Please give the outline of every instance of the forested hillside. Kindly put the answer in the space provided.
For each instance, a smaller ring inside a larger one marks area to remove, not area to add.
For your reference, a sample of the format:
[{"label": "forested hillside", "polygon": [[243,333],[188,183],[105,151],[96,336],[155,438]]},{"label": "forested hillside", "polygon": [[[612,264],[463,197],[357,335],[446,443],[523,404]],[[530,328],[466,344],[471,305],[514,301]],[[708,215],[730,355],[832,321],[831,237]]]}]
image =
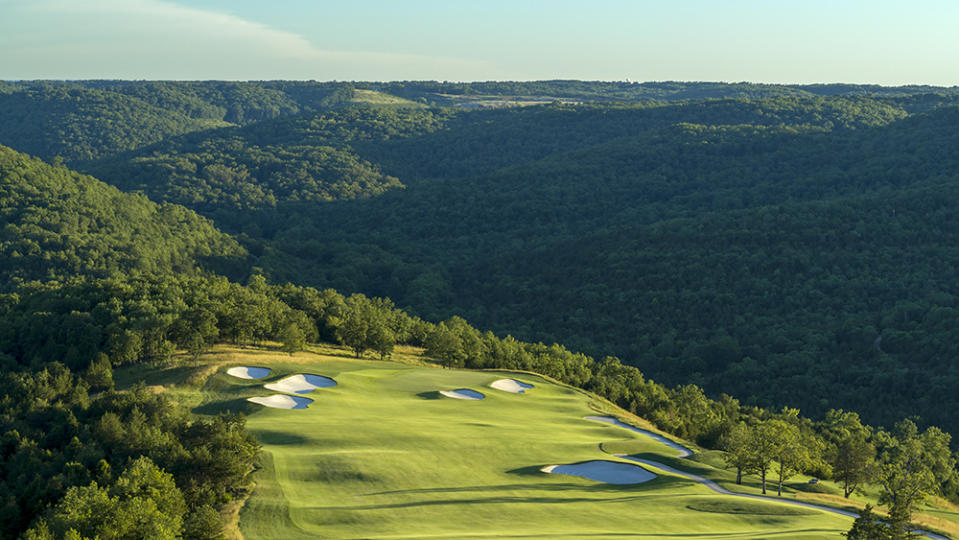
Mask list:
[{"label": "forested hillside", "polygon": [[353,87],[337,83],[311,84],[300,83],[164,82],[91,81],[65,82],[38,81],[0,84],[0,143],[49,160],[59,157],[71,164],[101,158],[148,145],[174,135],[279,117],[307,110],[326,108],[350,100]]},{"label": "forested hillside", "polygon": [[383,173],[379,167],[360,157],[352,147],[353,142],[371,139],[377,140],[415,136],[438,129],[449,115],[430,111],[371,108],[349,108],[260,123],[244,127],[189,135],[168,140],[140,151],[94,164],[86,170],[126,190],[142,190],[154,199],[176,202],[218,217],[222,227],[234,223],[250,223],[245,210],[274,209],[277,204],[303,202],[311,203],[371,197],[403,186],[397,178]]},{"label": "forested hillside", "polygon": [[[270,240],[271,252],[259,262],[287,280],[290,258],[325,261],[314,273],[338,288],[387,294],[429,318],[461,314],[480,325],[534,340],[560,340],[596,354],[618,354],[659,380],[675,383],[697,380],[713,391],[734,391],[764,404],[785,402],[816,414],[837,406],[861,409],[871,421],[888,422],[903,411],[953,427],[952,409],[937,406],[957,381],[950,351],[956,339],[938,317],[955,320],[955,289],[951,280],[952,238],[957,232],[949,208],[959,166],[954,158],[956,109],[946,108],[882,127],[850,131],[796,128],[676,126],[473,178],[410,182],[407,190],[360,203],[337,203],[314,217],[315,229],[290,227]],[[865,389],[884,391],[881,401]],[[863,373],[849,378],[850,366]]]},{"label": "forested hillside", "polygon": [[[388,296],[413,313],[435,320],[461,314],[478,326],[529,340],[558,341],[596,355],[613,354],[670,385],[696,381],[712,393],[729,392],[753,404],[798,406],[816,417],[835,407],[860,409],[867,420],[889,425],[906,414],[959,431],[942,402],[959,381],[952,357],[956,296],[951,276],[953,224],[950,201],[956,178],[956,89],[843,85],[792,86],[697,83],[596,83],[573,81],[526,83],[138,83],[106,81],[74,83],[85,91],[120,96],[188,119],[244,124],[171,136],[149,145],[103,148],[101,159],[81,164],[84,170],[126,190],[145,192],[151,199],[185,204],[239,237],[269,280]],[[390,106],[349,106],[353,86],[430,103],[447,96],[554,96],[591,103],[488,110],[406,108],[401,100]],[[5,96],[39,89],[36,82],[4,85]]]},{"label": "forested hillside", "polygon": [[[310,113],[258,123],[241,128],[216,130],[173,138],[147,148],[88,165],[85,170],[126,190],[142,190],[154,199],[181,203],[216,217],[220,226],[236,231],[249,224],[252,216],[235,210],[263,210],[287,203],[367,198],[421,179],[469,177],[579,148],[589,148],[615,138],[646,133],[683,122],[717,125],[797,126],[801,129],[852,129],[885,124],[908,114],[898,106],[857,98],[829,100],[814,98],[806,100],[786,99],[759,101],[726,100],[682,105],[653,104],[620,106],[544,107],[523,110],[467,111],[363,107]],[[275,217],[268,213],[257,216],[264,234],[273,235]],[[596,156],[597,168],[610,164]],[[620,174],[612,169],[603,174]]]},{"label": "forested hillside", "polygon": [[220,269],[231,267],[246,254],[234,240],[215,229],[211,222],[182,207],[172,204],[155,204],[141,195],[124,193],[91,177],[79,174],[62,166],[53,166],[5,147],[0,147],[0,264],[0,292],[9,292],[21,282],[35,280],[64,280],[80,276],[107,277],[116,273],[133,274],[151,274],[173,272],[191,273],[200,263],[208,263]]},{"label": "forested hillside", "polygon": [[24,88],[9,92],[0,92],[0,144],[15,146],[17,150],[49,159],[60,157],[69,162],[95,159],[121,151],[128,150],[159,141],[168,136],[226,125],[224,122],[209,118],[192,118],[177,111],[158,107],[129,96],[89,89],[53,84]]},{"label": "forested hillside", "polygon": [[238,244],[191,211],[169,203],[157,205],[141,195],[127,194],[92,178],[0,146],[0,439],[0,538],[109,538],[204,539],[221,538],[222,521],[217,508],[247,493],[258,445],[246,431],[244,418],[232,414],[198,419],[182,406],[142,387],[120,393],[113,390],[112,367],[148,358],[168,360],[177,345],[198,337],[194,319],[171,317],[171,313],[190,312],[182,288],[177,296],[167,284],[179,279],[199,286],[211,280],[205,267],[224,268],[246,256]]},{"label": "forested hillside", "polygon": [[[219,538],[222,525],[217,509],[249,493],[249,478],[258,450],[239,415],[199,416],[141,385],[124,392],[113,391],[113,367],[142,363],[193,366],[217,341],[249,346],[278,341],[285,352],[301,351],[307,342],[330,341],[350,348],[355,354],[389,358],[398,343],[423,347],[430,358],[445,366],[534,371],[595,393],[667,431],[711,448],[727,448],[734,464],[736,437],[757,437],[771,430],[808,449],[790,468],[845,481],[850,493],[873,477],[883,497],[908,517],[932,493],[957,499],[959,488],[950,436],[934,426],[924,430],[899,416],[892,430],[864,426],[856,414],[832,409],[816,422],[787,407],[755,408],[723,393],[712,399],[687,378],[677,386],[663,386],[612,356],[598,359],[557,344],[526,342],[477,329],[458,316],[434,324],[397,309],[391,300],[290,284],[273,284],[255,272],[244,285],[203,270],[204,258],[243,256],[235,243],[192,212],[169,203],[158,206],[139,195],[124,194],[93,179],[3,148],[1,164],[6,237],[0,267],[9,269],[0,298],[0,490],[0,538]],[[627,246],[642,259],[647,242],[623,228],[584,237],[583,255],[609,256],[617,251],[603,248],[604,234],[627,232],[627,238],[611,238],[614,247]],[[665,130],[735,142],[756,128],[704,129],[684,126]],[[462,239],[469,229],[430,233],[456,257],[473,256]],[[671,251],[696,212],[687,218],[656,222],[655,227],[677,227],[655,251]],[[851,449],[877,471],[875,475],[844,478]],[[406,192],[399,190],[364,201],[370,219],[384,219],[377,207]],[[578,282],[552,283],[568,264],[565,259],[553,267],[557,275],[544,274],[541,282],[577,293]],[[820,128],[793,131],[768,127],[770,136],[821,137],[827,133]],[[945,114],[922,120],[929,131],[903,130],[927,136],[952,122]],[[518,185],[517,168],[482,177]],[[698,279],[703,278],[680,249],[674,256]],[[764,222],[742,230],[761,230],[775,237],[783,231]],[[748,216],[747,208],[729,212],[705,212],[704,217]],[[928,219],[936,219],[934,202],[947,204],[946,197],[923,203]],[[604,143],[614,149],[635,144],[634,137]],[[350,209],[352,201],[311,206]],[[530,254],[522,260],[534,263],[549,250]],[[710,345],[724,355],[730,349],[721,341]],[[272,247],[255,263],[270,264]],[[786,218],[773,221],[795,235]],[[477,195],[473,195],[477,211],[488,212]],[[503,235],[510,224],[489,228]],[[552,314],[556,305],[543,305],[544,315]],[[310,208],[300,202],[281,210]],[[882,387],[892,401],[897,389]],[[530,226],[535,237],[548,229]],[[465,188],[470,180],[451,182]],[[23,261],[21,249],[34,258]]]},{"label": "forested hillside", "polygon": [[757,99],[786,97],[805,98],[816,96],[859,95],[882,96],[905,96],[935,93],[959,94],[959,89],[924,86],[885,87],[876,85],[836,84],[797,85],[663,81],[657,82],[548,80],[540,81],[438,82],[434,81],[407,81],[384,83],[355,83],[358,88],[375,88],[412,99],[421,99],[435,105],[461,105],[469,102],[469,98],[480,96],[562,98],[593,102],[678,101],[712,99],[739,98]]}]

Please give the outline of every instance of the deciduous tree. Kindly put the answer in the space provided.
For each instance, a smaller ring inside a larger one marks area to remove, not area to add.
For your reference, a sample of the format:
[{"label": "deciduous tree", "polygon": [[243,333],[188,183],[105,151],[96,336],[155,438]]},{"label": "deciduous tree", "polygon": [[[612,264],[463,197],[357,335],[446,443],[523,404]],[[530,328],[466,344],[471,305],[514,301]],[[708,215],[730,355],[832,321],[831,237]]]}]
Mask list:
[{"label": "deciduous tree", "polygon": [[870,429],[862,424],[857,413],[832,410],[827,415],[824,428],[824,433],[828,440],[827,459],[832,467],[835,478],[843,485],[844,497],[849,498],[851,494],[860,490],[862,486],[872,478],[876,471],[875,463],[876,449],[870,441]]}]

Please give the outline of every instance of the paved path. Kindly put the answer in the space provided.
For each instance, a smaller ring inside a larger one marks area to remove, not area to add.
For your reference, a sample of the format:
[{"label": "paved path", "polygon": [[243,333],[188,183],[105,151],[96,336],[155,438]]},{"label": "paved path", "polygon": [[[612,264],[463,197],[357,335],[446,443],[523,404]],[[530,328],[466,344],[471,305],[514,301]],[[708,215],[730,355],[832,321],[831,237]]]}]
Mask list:
[{"label": "paved path", "polygon": [[626,424],[613,417],[605,416],[588,416],[584,418],[587,420],[606,423],[614,425],[642,434],[646,435],[678,451],[678,457],[683,458],[693,455],[692,450],[656,433]]},{"label": "paved path", "polygon": [[[613,454],[616,456],[656,468],[694,481],[704,485],[715,493],[730,496],[754,499],[815,509],[858,519],[859,514],[854,512],[826,506],[768,496],[741,493],[729,491],[713,481],[694,474],[678,470],[662,463],[621,454]],[[589,416],[584,418],[593,421],[607,423],[649,436],[680,452],[678,457],[684,458],[690,456],[694,453],[688,448],[655,433],[628,425],[612,417]],[[914,532],[935,540],[950,540],[948,537],[924,530],[915,530]]]}]

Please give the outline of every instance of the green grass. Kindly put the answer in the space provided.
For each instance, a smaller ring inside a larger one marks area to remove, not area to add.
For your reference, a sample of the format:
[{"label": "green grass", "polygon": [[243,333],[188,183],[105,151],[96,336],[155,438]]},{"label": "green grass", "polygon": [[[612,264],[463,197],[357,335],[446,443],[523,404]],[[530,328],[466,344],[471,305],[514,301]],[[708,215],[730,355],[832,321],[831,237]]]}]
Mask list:
[{"label": "green grass", "polygon": [[779,504],[745,500],[727,497],[705,498],[698,499],[692,498],[686,502],[686,507],[692,510],[703,512],[730,514],[775,515],[807,516],[816,514],[815,510]]},{"label": "green grass", "polygon": [[422,108],[426,106],[424,104],[409,100],[396,96],[377,91],[371,90],[355,89],[352,102],[383,106]]},{"label": "green grass", "polygon": [[[508,394],[487,387],[504,373],[449,370],[415,364],[349,359],[343,350],[324,348],[323,354],[301,353],[294,357],[263,351],[220,350],[199,368],[161,370],[138,368],[117,374],[118,383],[129,384],[140,378],[164,383],[164,393],[204,414],[236,409],[248,414],[248,427],[264,445],[261,467],[254,476],[258,486],[240,513],[240,529],[248,540],[324,538],[621,538],[695,537],[700,538],[835,538],[852,524],[850,519],[817,511],[799,513],[767,502],[733,503],[693,482],[655,470],[661,477],[641,485],[611,486],[569,476],[540,473],[545,465],[614,458],[606,451],[638,453],[665,461],[674,451],[628,430],[582,419],[593,413],[588,395],[529,374],[514,374],[515,378],[537,385],[529,394]],[[314,373],[335,378],[339,385],[306,395],[316,401],[306,410],[274,410],[247,403],[245,397],[272,394],[261,385],[294,373]],[[224,374],[231,365],[267,366],[274,369],[268,379],[245,382]],[[438,397],[437,390],[469,387],[488,395],[482,401],[464,401]],[[692,464],[711,474],[719,472],[705,464]]]}]

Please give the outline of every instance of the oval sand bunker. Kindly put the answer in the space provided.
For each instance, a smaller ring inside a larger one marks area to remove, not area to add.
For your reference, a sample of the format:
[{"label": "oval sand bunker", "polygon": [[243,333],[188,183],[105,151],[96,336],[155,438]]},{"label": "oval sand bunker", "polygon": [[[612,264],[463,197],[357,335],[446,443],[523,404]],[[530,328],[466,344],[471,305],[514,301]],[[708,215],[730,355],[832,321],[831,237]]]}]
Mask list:
[{"label": "oval sand bunker", "polygon": [[656,475],[639,466],[625,463],[601,460],[564,465],[552,465],[542,468],[542,472],[575,476],[610,484],[633,484],[645,482],[654,479]]},{"label": "oval sand bunker", "polygon": [[289,409],[306,409],[308,405],[312,403],[312,399],[302,397],[277,394],[266,397],[255,397],[247,398],[248,401],[272,408]]},{"label": "oval sand bunker", "polygon": [[485,395],[477,391],[469,389],[456,389],[458,390],[446,391],[440,391],[440,394],[450,398],[468,400],[480,400],[485,398]]},{"label": "oval sand bunker", "polygon": [[303,394],[311,392],[318,388],[332,387],[337,385],[336,381],[330,378],[318,375],[304,374],[299,374],[284,378],[273,383],[265,384],[264,387],[270,390],[281,392]]},{"label": "oval sand bunker", "polygon": [[534,387],[532,384],[525,383],[514,379],[500,379],[490,384],[490,387],[499,390],[514,393],[525,393],[525,391]]},{"label": "oval sand bunker", "polygon": [[227,370],[227,374],[231,376],[243,379],[260,379],[269,375],[271,371],[269,368],[253,367],[239,366],[241,367],[232,367]]}]

